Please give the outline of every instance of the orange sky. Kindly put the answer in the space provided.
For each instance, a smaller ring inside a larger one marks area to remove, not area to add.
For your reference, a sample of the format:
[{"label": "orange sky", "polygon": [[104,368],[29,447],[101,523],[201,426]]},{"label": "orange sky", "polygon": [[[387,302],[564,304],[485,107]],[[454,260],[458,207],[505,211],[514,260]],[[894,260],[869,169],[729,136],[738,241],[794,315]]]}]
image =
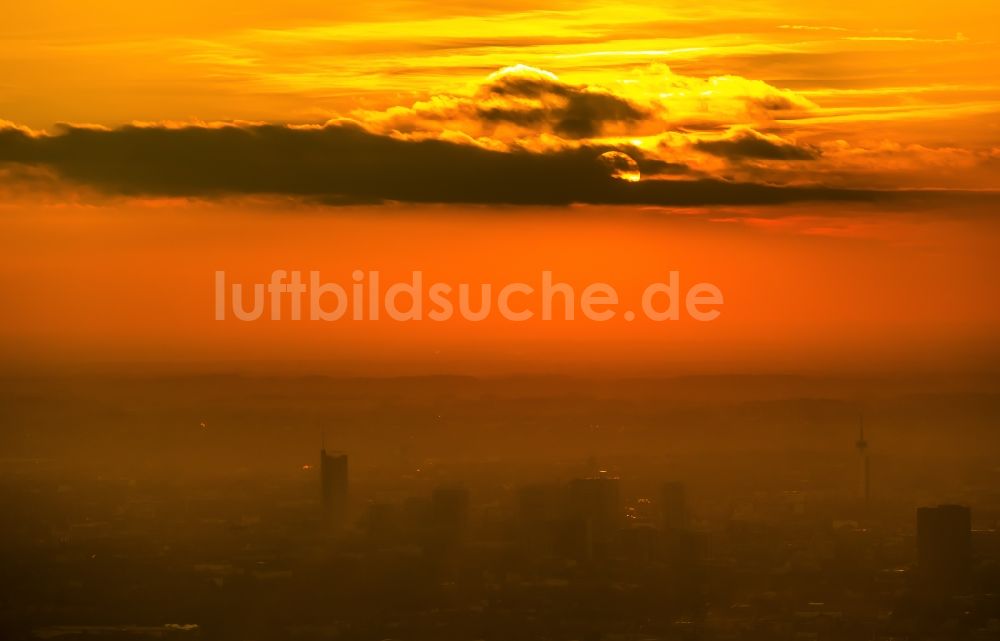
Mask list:
[{"label": "orange sky", "polygon": [[[1000,320],[994,264],[997,224],[977,224],[973,234],[965,221],[929,221],[919,212],[894,212],[888,220],[872,222],[878,211],[838,212],[838,227],[813,228],[824,208],[804,205],[795,215],[769,220],[750,218],[742,211],[703,212],[595,207],[565,209],[405,206],[374,212],[368,206],[328,212],[323,207],[245,202],[235,203],[123,203],[101,206],[28,204],[5,208],[0,245],[6,264],[1,283],[10,305],[0,333],[7,364],[30,369],[68,363],[210,363],[216,369],[262,368],[261,363],[295,362],[309,371],[372,373],[561,371],[582,366],[608,372],[845,371],[900,368],[978,370],[990,367],[997,348],[995,331]],[[320,270],[326,280],[349,285],[352,269],[379,270],[384,283],[408,277],[411,269],[421,269],[429,281],[482,283],[538,282],[543,268],[579,288],[597,280],[614,284],[633,309],[643,287],[678,269],[684,286],[703,281],[715,283],[726,295],[721,316],[713,322],[591,321],[465,321],[399,323],[390,321],[213,321],[213,273],[224,268],[232,282],[266,282],[272,269]]]},{"label": "orange sky", "polygon": [[[998,355],[996,178],[1000,161],[999,9],[992,3],[731,2],[708,8],[701,3],[446,3],[376,2],[349,9],[322,3],[105,3],[99,11],[75,3],[42,1],[9,6],[0,34],[0,248],[6,313],[0,323],[0,352],[7,369],[86,363],[308,363],[307,369],[362,373],[560,371],[584,366],[606,371],[810,371],[905,368],[985,369]],[[431,279],[452,282],[533,282],[545,268],[575,285],[604,280],[630,297],[675,269],[686,279],[718,284],[726,296],[721,319],[710,323],[584,322],[313,323],[212,321],[212,275],[217,268],[258,283],[276,268],[317,270],[343,283],[354,269],[378,269],[387,278],[421,268]],[[639,160],[643,178],[636,186],[568,184],[607,148]],[[469,184],[463,157],[496,169],[495,184]],[[767,185],[769,197],[744,197],[733,185]],[[263,122],[295,135],[270,139]],[[338,155],[346,135],[360,146]],[[233,149],[229,129],[247,135]],[[689,186],[693,201],[675,200]]]}]

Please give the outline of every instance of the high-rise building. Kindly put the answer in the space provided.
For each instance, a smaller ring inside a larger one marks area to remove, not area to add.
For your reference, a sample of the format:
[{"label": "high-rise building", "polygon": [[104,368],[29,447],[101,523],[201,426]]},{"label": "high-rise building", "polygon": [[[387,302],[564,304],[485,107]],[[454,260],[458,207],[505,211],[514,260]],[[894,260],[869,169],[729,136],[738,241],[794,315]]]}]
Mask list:
[{"label": "high-rise building", "polygon": [[615,536],[621,528],[622,516],[619,478],[603,476],[575,479],[570,483],[570,502],[571,514],[580,526],[583,537],[582,552],[588,559],[598,556],[607,556]]},{"label": "high-rise building", "polygon": [[555,554],[559,547],[559,535],[560,526],[565,526],[567,512],[566,487],[556,484],[535,484],[520,488],[518,492],[518,528],[520,541],[529,552],[540,555],[548,555]]},{"label": "high-rise building", "polygon": [[701,537],[690,529],[688,521],[684,485],[677,481],[670,481],[663,484],[661,488],[661,511],[663,522],[662,542],[666,560],[676,578],[690,590],[695,591],[697,574],[701,555]]},{"label": "high-rise building", "polygon": [[918,573],[922,583],[927,587],[936,590],[954,591],[961,588],[968,581],[971,565],[971,512],[968,507],[959,505],[940,505],[935,507],[922,507],[917,509],[917,535]]},{"label": "high-rise building", "polygon": [[320,453],[320,472],[322,505],[325,517],[332,523],[336,525],[341,525],[345,523],[347,517],[348,499],[348,456],[343,453],[328,453],[324,446]]},{"label": "high-rise building", "polygon": [[431,498],[430,513],[432,533],[437,543],[447,545],[456,545],[462,541],[468,528],[470,516],[470,500],[468,490],[460,486],[440,486],[433,490]]},{"label": "high-rise building", "polygon": [[621,522],[620,483],[619,478],[604,476],[574,479],[571,483],[570,490],[570,499],[572,508],[576,514],[599,523],[603,526],[617,527]]},{"label": "high-rise building", "polygon": [[865,438],[863,417],[862,415],[859,425],[859,435],[855,445],[860,455],[861,460],[860,477],[860,494],[866,507],[869,504],[870,498],[870,466],[868,454],[868,443]]},{"label": "high-rise building", "polygon": [[664,529],[669,532],[686,529],[687,525],[684,485],[680,482],[671,481],[663,484],[661,491],[661,513]]}]

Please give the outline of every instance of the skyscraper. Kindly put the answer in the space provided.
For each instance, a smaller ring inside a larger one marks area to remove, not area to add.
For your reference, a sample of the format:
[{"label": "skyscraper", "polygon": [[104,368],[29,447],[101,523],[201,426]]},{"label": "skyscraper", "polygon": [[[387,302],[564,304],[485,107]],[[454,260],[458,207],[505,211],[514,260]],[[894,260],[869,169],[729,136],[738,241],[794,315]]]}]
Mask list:
[{"label": "skyscraper", "polygon": [[971,565],[971,512],[968,507],[957,505],[941,505],[934,507],[922,507],[917,509],[917,534],[918,574],[924,586],[936,591],[954,591],[961,588],[968,579]]},{"label": "skyscraper", "polygon": [[343,453],[330,453],[323,447],[320,453],[320,470],[322,505],[325,517],[332,523],[339,526],[346,522],[348,497],[348,456]]},{"label": "skyscraper", "polygon": [[446,548],[455,546],[461,543],[468,528],[470,513],[470,502],[468,490],[460,486],[441,486],[434,489],[431,499],[430,512],[430,521],[431,533],[435,543]]},{"label": "skyscraper", "polygon": [[583,545],[583,553],[588,558],[607,556],[614,538],[621,526],[622,515],[621,511],[619,479],[605,476],[574,479],[570,486],[570,501],[571,513],[581,527],[584,538]]},{"label": "skyscraper", "polygon": [[864,431],[864,419],[861,415],[859,426],[859,435],[855,445],[860,455],[861,460],[860,479],[860,493],[866,507],[870,500],[870,467],[868,453],[868,443],[865,438]]},{"label": "skyscraper", "polygon": [[664,529],[669,532],[686,529],[686,513],[684,485],[677,481],[670,481],[663,484],[661,491],[661,512]]}]

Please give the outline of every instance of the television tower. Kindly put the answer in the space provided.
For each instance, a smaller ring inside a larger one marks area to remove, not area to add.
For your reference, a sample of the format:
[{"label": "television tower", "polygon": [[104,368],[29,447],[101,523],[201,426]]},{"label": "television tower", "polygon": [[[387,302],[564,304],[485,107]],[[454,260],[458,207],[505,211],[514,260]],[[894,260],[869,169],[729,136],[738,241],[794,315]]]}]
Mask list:
[{"label": "television tower", "polygon": [[859,418],[859,434],[855,445],[857,450],[860,455],[862,464],[861,471],[861,490],[865,506],[868,505],[870,498],[870,474],[868,452],[867,453],[868,444],[864,435],[864,420],[862,414]]}]

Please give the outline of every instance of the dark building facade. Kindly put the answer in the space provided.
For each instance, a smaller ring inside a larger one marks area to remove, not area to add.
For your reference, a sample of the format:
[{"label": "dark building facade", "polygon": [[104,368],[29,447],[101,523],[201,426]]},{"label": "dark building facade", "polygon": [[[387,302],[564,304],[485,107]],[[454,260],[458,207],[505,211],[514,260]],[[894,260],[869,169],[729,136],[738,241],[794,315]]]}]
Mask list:
[{"label": "dark building facade", "polygon": [[922,507],[917,509],[917,536],[918,570],[920,580],[925,587],[935,590],[955,591],[960,589],[967,584],[971,568],[971,513],[969,507],[957,505],[941,505],[934,507]]},{"label": "dark building facade", "polygon": [[606,557],[609,553],[612,543],[622,526],[622,515],[620,495],[620,482],[618,478],[604,477],[573,479],[570,485],[570,511],[580,536],[580,552],[584,558]]},{"label": "dark building facade", "polygon": [[664,529],[669,532],[686,529],[687,525],[684,484],[676,481],[670,481],[663,484],[661,488],[661,512]]},{"label": "dark building facade", "polygon": [[341,525],[346,521],[348,508],[348,458],[346,454],[340,453],[328,453],[324,447],[320,454],[320,472],[322,505],[325,517],[331,522],[337,525]]}]

